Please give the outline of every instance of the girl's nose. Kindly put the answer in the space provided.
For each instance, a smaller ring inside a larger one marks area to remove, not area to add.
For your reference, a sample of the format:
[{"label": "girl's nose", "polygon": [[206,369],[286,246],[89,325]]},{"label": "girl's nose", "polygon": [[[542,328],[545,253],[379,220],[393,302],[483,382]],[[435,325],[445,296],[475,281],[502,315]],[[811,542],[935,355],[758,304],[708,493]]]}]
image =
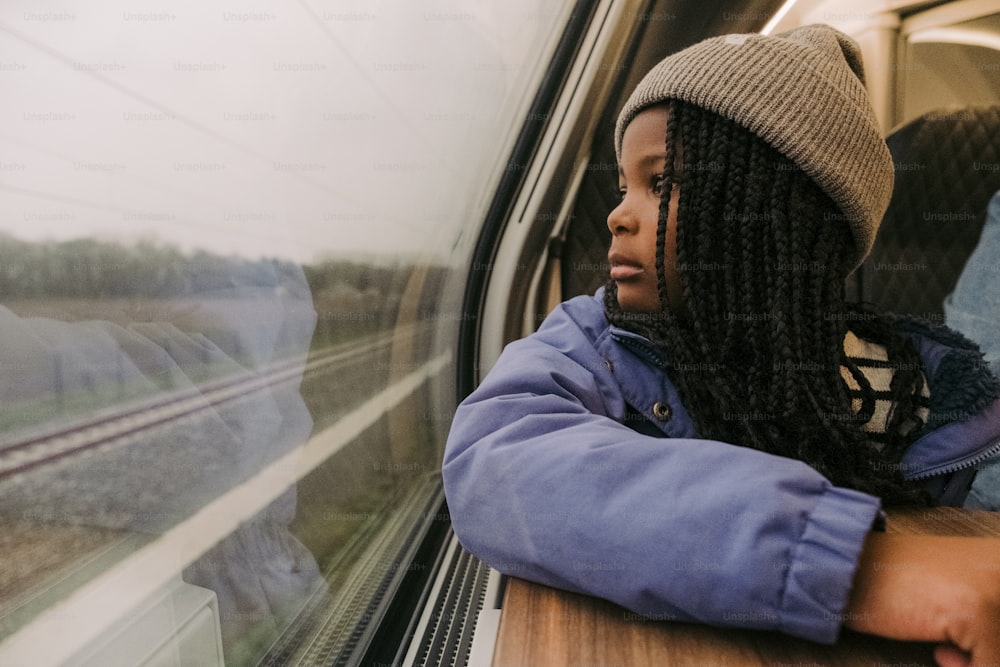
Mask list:
[{"label": "girl's nose", "polygon": [[626,195],[608,215],[607,220],[607,225],[613,236],[630,233],[635,229],[634,217],[628,204]]}]

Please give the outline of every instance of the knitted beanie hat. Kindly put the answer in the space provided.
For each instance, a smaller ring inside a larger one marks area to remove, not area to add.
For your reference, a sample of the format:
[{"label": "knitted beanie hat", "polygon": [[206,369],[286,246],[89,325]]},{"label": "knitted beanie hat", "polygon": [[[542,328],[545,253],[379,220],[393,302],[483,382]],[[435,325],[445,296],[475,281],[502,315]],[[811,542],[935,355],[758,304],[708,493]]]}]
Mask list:
[{"label": "knitted beanie hat", "polygon": [[728,118],[755,133],[804,170],[839,206],[856,242],[851,267],[858,267],[871,248],[880,222],[891,197],[894,175],[892,159],[874,116],[864,85],[863,65],[859,47],[851,38],[826,25],[810,25],[772,36],[756,34],[734,34],[707,39],[664,59],[643,78],[619,114],[615,134],[616,155],[621,160],[621,142],[627,124],[643,109],[675,98]]}]

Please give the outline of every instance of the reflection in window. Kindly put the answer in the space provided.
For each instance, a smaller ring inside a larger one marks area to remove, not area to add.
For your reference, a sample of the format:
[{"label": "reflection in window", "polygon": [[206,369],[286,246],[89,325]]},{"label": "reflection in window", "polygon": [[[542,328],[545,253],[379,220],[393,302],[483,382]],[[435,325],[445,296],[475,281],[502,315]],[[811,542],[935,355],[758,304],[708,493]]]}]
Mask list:
[{"label": "reflection in window", "polygon": [[0,10],[0,422],[0,664],[106,664],[108,656],[136,665],[154,655],[192,664],[314,664],[331,662],[363,641],[428,520],[440,507],[439,461],[455,397],[453,364],[467,261],[495,184],[510,166],[504,162],[523,123],[528,106],[569,10],[551,3],[368,2],[214,5],[182,0],[165,6],[10,0]]}]

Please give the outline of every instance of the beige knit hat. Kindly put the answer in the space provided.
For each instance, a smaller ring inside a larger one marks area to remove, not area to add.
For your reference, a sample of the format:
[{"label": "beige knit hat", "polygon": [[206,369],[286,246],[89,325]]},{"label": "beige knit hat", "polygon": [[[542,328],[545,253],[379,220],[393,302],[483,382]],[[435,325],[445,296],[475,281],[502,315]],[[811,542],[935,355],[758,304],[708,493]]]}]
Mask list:
[{"label": "beige knit hat", "polygon": [[859,46],[849,37],[826,25],[810,25],[772,36],[740,34],[710,38],[663,59],[642,79],[618,116],[614,145],[620,162],[621,142],[627,124],[644,108],[672,99],[688,102],[732,120],[755,133],[802,168],[840,207],[857,243],[852,268],[859,265],[870,250],[892,192],[894,175],[892,159],[876,121],[864,85],[864,72]]}]

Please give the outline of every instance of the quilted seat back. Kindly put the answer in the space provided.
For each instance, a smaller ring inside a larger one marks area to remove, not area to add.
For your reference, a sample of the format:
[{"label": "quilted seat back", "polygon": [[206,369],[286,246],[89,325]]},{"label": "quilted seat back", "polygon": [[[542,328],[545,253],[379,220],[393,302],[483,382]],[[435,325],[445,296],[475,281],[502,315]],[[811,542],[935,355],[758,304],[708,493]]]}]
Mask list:
[{"label": "quilted seat back", "polygon": [[887,311],[920,316],[938,322],[943,320],[943,300],[953,289],[966,261],[977,243],[985,218],[986,207],[993,193],[1000,190],[1000,106],[970,106],[944,109],[928,113],[894,130],[886,139],[894,160],[896,180],[892,198],[871,253],[853,278],[862,298]]}]

